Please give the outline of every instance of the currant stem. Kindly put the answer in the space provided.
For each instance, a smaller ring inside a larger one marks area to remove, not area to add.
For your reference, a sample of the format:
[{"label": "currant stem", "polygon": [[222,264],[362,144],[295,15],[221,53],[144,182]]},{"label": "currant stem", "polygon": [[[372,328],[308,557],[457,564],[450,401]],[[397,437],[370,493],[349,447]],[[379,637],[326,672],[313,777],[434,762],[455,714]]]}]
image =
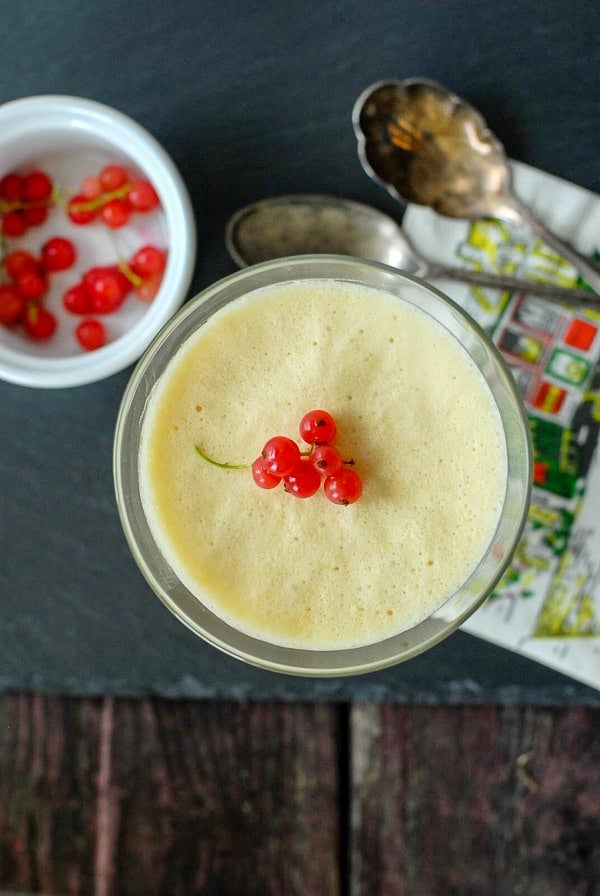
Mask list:
[{"label": "currant stem", "polygon": [[57,204],[53,194],[52,196],[45,200],[21,200],[9,201],[0,199],[0,214],[5,214],[14,211],[22,211],[34,208],[50,208]]},{"label": "currant stem", "polygon": [[132,284],[134,288],[139,288],[145,283],[144,279],[135,273],[126,261],[119,259],[118,266],[120,270]]},{"label": "currant stem", "polygon": [[215,466],[224,469],[236,470],[249,469],[252,464],[240,464],[236,465],[217,461],[206,454],[197,444],[194,448],[195,451],[202,459]]},{"label": "currant stem", "polygon": [[113,231],[109,229],[109,235],[113,245],[114,250],[118,260],[118,265],[119,269],[130,282],[135,289],[139,288],[145,283],[144,279],[135,273],[122,255],[115,235]]},{"label": "currant stem", "polygon": [[132,183],[127,183],[121,187],[112,191],[106,192],[85,202],[79,202],[71,204],[70,208],[75,212],[95,211],[113,199],[118,199],[125,198],[132,189]]}]

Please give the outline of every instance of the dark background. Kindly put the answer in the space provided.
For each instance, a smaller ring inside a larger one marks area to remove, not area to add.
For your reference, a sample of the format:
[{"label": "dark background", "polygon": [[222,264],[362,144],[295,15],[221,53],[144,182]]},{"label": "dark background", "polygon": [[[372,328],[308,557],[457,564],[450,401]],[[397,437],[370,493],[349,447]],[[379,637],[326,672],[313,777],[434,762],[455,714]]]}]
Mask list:
[{"label": "dark background", "polygon": [[[417,0],[406,2],[246,2],[242,0],[90,2],[1,2],[0,102],[42,93],[77,94],[115,106],[145,126],[171,154],[190,190],[198,227],[198,260],[190,295],[235,269],[222,243],[225,221],[239,206],[271,194],[324,191],[364,201],[400,218],[402,208],[366,177],[359,165],[351,123],[352,104],[365,87],[379,79],[421,76],[439,80],[478,107],[513,157],[598,192],[599,15],[596,4],[569,0],[482,3]],[[34,390],[0,382],[0,688],[76,694],[159,694],[165,696],[437,701],[600,702],[597,693],[539,665],[459,632],[425,655],[400,667],[357,679],[307,681],[262,672],[224,656],[199,641],[165,610],[144,582],[128,552],[114,505],[111,474],[112,434],[120,400],[131,369],[99,383],[68,390]]]}]

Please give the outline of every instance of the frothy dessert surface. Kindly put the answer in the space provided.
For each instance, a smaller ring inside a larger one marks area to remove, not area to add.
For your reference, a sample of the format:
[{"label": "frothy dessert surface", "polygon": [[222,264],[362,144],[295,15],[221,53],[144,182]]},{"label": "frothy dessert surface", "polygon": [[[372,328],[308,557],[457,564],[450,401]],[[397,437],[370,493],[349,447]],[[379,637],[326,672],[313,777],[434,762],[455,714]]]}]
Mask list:
[{"label": "frothy dessert surface", "polygon": [[[178,577],[220,617],[253,636],[279,644],[311,649],[332,649],[374,642],[409,628],[431,614],[472,572],[490,541],[501,511],[506,481],[506,450],[498,412],[483,377],[459,343],[424,313],[377,290],[351,283],[318,280],[268,287],[240,299],[218,312],[184,344],[155,387],[143,422],[140,469],[143,504],[154,536]],[[352,459],[363,482],[363,496],[349,507],[331,504],[321,492],[309,499],[293,498],[280,487],[267,491],[256,487],[249,470],[222,470],[197,457],[195,445],[220,462],[250,465],[271,435],[287,435],[298,440],[299,419],[312,408],[325,408],[335,417],[338,428],[336,444],[346,460]]]}]

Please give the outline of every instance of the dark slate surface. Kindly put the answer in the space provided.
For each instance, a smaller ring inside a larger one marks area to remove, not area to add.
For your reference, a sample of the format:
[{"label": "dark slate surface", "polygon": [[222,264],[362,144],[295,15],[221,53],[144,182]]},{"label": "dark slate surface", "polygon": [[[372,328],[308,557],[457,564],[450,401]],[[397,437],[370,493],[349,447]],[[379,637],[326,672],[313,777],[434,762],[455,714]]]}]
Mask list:
[{"label": "dark slate surface", "polygon": [[[354,101],[363,88],[378,79],[428,76],[448,85],[480,108],[513,157],[599,191],[597,109],[600,50],[597,40],[598,13],[593,2],[495,2],[434,0],[319,2],[244,3],[239,0],[101,2],[17,0],[2,7],[3,42],[0,102],[38,93],[73,93],[114,105],[146,126],[173,156],[191,191],[199,232],[199,254],[192,293],[234,270],[223,245],[223,225],[235,208],[263,196],[287,192],[330,192],[361,200],[399,217],[402,210],[361,172],[349,117]],[[439,701],[600,702],[598,693],[534,663],[460,633],[420,658],[391,670],[360,678],[331,681],[295,679],[250,668],[202,644],[167,612],[149,590],[128,553],[114,506],[111,476],[111,434],[129,370],[95,385],[62,391],[31,390],[0,382],[0,688],[80,694],[159,694],[168,696]]]}]

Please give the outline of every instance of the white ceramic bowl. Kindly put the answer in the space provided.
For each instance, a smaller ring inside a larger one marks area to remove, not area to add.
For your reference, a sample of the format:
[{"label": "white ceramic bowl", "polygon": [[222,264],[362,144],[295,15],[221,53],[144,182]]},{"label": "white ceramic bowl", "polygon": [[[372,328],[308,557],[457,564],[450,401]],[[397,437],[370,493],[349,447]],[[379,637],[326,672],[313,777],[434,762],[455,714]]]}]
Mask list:
[{"label": "white ceramic bowl", "polygon": [[[112,162],[125,165],[130,171],[151,181],[159,197],[160,208],[148,214],[134,214],[127,225],[110,235],[108,228],[94,222],[84,226],[73,225],[59,204],[41,226],[30,228],[25,235],[9,242],[9,248],[25,248],[37,255],[45,241],[52,236],[64,236],[74,240],[78,255],[75,267],[51,276],[51,287],[44,304],[60,319],[56,334],[46,342],[35,342],[19,329],[0,326],[0,379],[27,386],[46,388],[77,386],[102,379],[134,363],[186,298],[195,265],[196,231],[190,200],[182,178],[167,153],[147,131],[125,115],[103,104],[77,97],[45,95],[16,100],[0,106],[0,178],[13,170],[23,173],[39,167],[50,174],[62,199],[78,192],[81,181]],[[126,259],[147,242],[168,249],[167,266],[157,295],[150,304],[130,296],[116,314],[101,316],[110,338],[102,348],[89,352],[80,349],[73,332],[79,319],[62,308],[62,293],[92,266],[116,263],[116,249]]]}]

